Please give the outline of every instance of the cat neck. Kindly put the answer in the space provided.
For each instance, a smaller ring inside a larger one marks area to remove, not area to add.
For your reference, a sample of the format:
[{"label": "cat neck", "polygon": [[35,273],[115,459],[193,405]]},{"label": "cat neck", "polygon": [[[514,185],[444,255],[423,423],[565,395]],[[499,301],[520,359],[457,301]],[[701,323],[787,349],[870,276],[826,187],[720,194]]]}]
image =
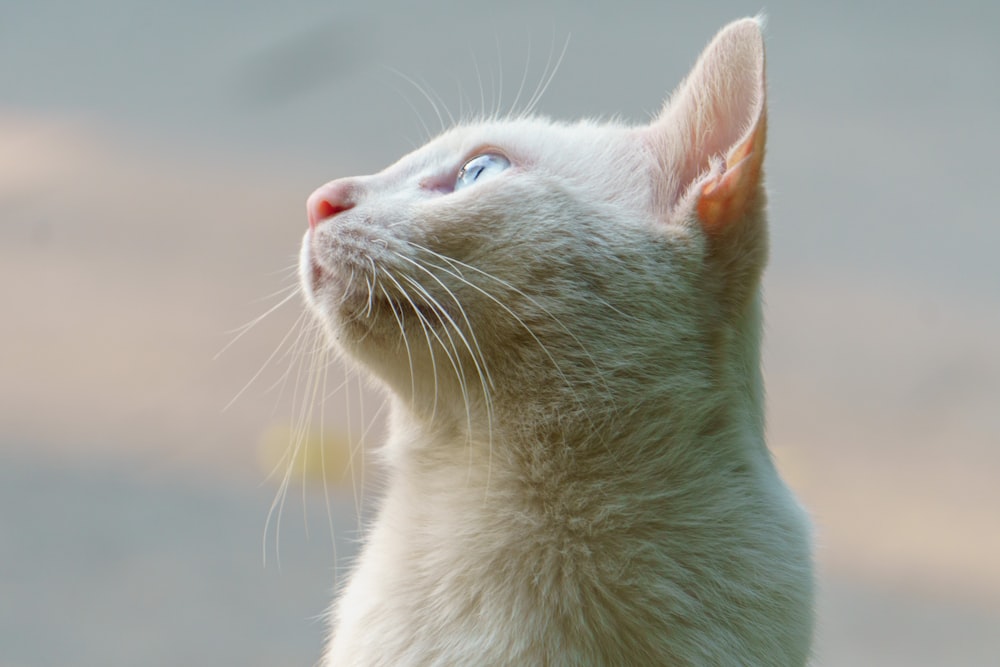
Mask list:
[{"label": "cat neck", "polygon": [[[448,415],[439,404],[434,412],[414,410],[406,400],[394,397],[392,437],[385,450],[396,476],[417,479],[440,476],[455,481],[458,471],[481,482],[542,477],[555,485],[569,474],[581,485],[614,486],[630,475],[648,481],[651,473],[671,479],[690,478],[702,485],[713,469],[771,464],[764,438],[764,393],[760,368],[761,298],[753,297],[740,316],[725,326],[712,325],[708,346],[681,355],[669,351],[670,360],[636,358],[630,362],[614,359],[615,369],[598,369],[608,381],[579,383],[572,394],[551,391],[559,382],[532,383],[513,378],[500,379],[487,415],[485,401],[455,401],[461,408]],[[645,369],[670,364],[675,369],[666,379]],[[559,476],[545,473],[550,469],[564,471]]]},{"label": "cat neck", "polygon": [[[394,403],[393,436],[387,447],[391,474],[390,491],[412,499],[403,503],[423,515],[414,525],[436,520],[435,507],[444,513],[495,514],[498,507],[509,513],[516,506],[521,516],[535,515],[560,524],[591,520],[584,516],[606,516],[617,507],[633,514],[647,511],[661,521],[672,515],[681,519],[691,511],[675,498],[697,498],[697,504],[728,506],[734,493],[746,495],[773,484],[775,472],[764,442],[763,396],[758,359],[759,334],[753,333],[731,341],[729,346],[741,349],[716,371],[699,377],[687,377],[688,391],[677,392],[679,378],[658,393],[650,387],[643,402],[632,401],[627,407],[550,416],[508,429],[502,408],[497,411],[491,433],[470,433],[458,419],[448,426],[416,417],[402,401]],[[577,508],[568,514],[553,513],[552,507]],[[739,373],[739,382],[726,376]]]}]

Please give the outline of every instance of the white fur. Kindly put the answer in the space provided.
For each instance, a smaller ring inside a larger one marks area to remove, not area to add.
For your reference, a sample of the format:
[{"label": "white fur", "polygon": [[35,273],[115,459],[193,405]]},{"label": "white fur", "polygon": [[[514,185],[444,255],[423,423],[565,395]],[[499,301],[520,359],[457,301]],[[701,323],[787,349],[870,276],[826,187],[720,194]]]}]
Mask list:
[{"label": "white fur", "polygon": [[[371,371],[392,395],[391,434],[384,450],[390,474],[388,489],[352,576],[335,605],[326,665],[803,665],[808,658],[812,623],[812,574],[807,520],[773,467],[765,442],[759,352],[761,313],[758,291],[768,248],[761,177],[729,159],[750,138],[757,150],[746,164],[760,164],[765,118],[762,42],[758,22],[747,18],[722,30],[658,119],[643,127],[519,119],[456,127],[379,174],[330,183],[314,197],[340,197],[352,207],[319,223],[303,240],[302,275],[308,299],[338,347]],[[491,179],[451,193],[446,186],[469,157],[494,150],[508,156],[512,167]],[[698,215],[698,203],[717,184],[738,203],[710,229]]]}]

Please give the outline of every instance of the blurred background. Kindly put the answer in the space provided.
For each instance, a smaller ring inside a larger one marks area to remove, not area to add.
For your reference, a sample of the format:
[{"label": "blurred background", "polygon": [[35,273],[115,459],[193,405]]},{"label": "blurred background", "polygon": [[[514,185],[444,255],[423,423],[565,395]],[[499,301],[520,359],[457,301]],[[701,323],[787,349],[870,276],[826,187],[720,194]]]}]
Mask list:
[{"label": "blurred background", "polygon": [[[315,343],[296,323],[303,309],[295,295],[223,351],[240,330],[289,295],[308,193],[327,179],[379,170],[441,128],[438,116],[511,106],[524,82],[520,104],[559,67],[538,104],[539,112],[562,118],[620,116],[640,123],[651,117],[719,27],[762,8],[759,3],[571,2],[242,1],[40,0],[0,4],[0,667],[214,664],[310,666],[319,658],[330,594],[355,550],[361,517],[377,495],[370,457],[362,486],[363,444],[378,441],[379,400],[335,366],[317,381]],[[815,518],[820,580],[817,665],[998,665],[1000,656],[1000,290],[996,110],[1000,107],[1000,4],[957,0],[940,7],[919,3],[768,3],[769,172],[773,257],[766,281],[770,442],[783,471]],[[292,468],[287,495],[279,496],[289,442],[301,442],[305,463]],[[359,448],[346,474],[349,447]]]}]

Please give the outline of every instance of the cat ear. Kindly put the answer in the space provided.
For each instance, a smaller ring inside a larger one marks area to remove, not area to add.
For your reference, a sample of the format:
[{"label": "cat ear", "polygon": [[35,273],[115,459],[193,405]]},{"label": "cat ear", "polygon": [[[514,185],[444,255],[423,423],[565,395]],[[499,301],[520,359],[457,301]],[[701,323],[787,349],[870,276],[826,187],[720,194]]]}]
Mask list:
[{"label": "cat ear", "polygon": [[765,62],[761,22],[757,19],[746,18],[732,23],[722,29],[705,50],[688,76],[671,97],[658,119],[647,129],[662,172],[655,205],[670,220],[694,212],[708,233],[719,233],[742,218],[753,204],[760,187],[766,135]]}]

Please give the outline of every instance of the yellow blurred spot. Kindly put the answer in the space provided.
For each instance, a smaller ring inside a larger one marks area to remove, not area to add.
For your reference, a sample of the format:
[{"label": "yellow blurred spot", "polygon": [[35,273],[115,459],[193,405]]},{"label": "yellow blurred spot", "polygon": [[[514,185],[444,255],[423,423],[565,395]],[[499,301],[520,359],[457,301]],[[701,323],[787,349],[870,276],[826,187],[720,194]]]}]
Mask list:
[{"label": "yellow blurred spot", "polygon": [[262,435],[258,449],[258,462],[263,472],[279,480],[289,473],[292,483],[324,484],[331,485],[351,485],[361,480],[363,449],[358,443],[354,444],[353,461],[351,453],[352,444],[347,434],[328,430],[322,433],[314,428],[304,432],[285,423],[272,424]]}]

